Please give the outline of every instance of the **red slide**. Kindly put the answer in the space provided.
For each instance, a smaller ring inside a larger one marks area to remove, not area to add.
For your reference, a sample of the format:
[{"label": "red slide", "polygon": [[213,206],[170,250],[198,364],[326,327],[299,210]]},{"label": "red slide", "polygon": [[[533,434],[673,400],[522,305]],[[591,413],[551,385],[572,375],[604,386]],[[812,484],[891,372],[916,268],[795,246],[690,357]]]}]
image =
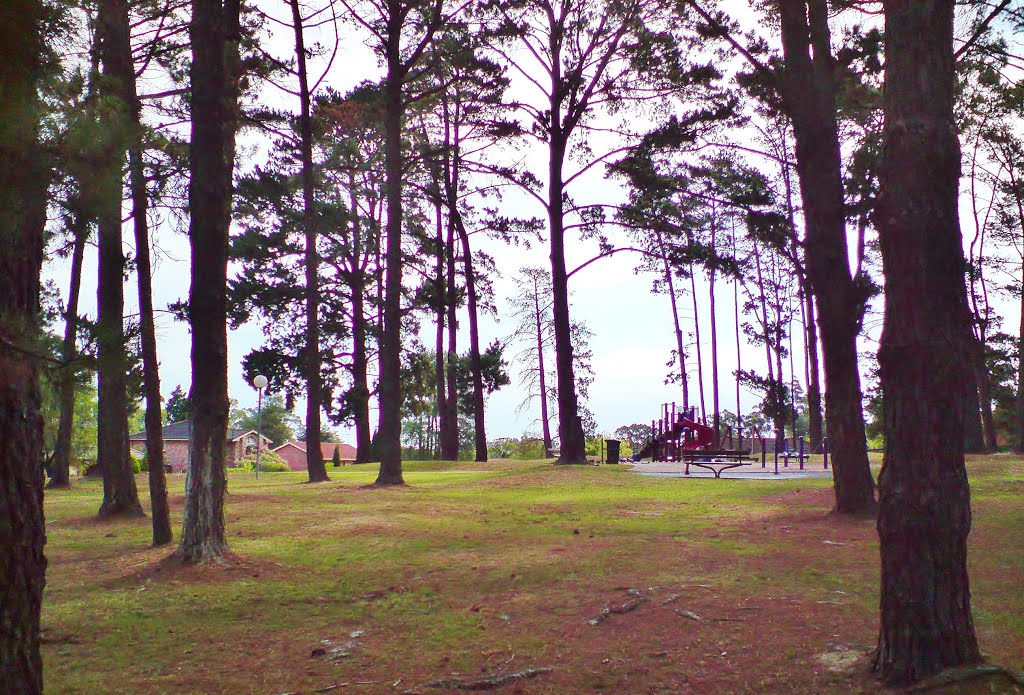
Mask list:
[{"label": "red slide", "polygon": [[689,430],[681,443],[683,450],[698,450],[713,446],[715,438],[715,433],[713,428],[701,424],[685,418],[680,418],[681,427]]}]

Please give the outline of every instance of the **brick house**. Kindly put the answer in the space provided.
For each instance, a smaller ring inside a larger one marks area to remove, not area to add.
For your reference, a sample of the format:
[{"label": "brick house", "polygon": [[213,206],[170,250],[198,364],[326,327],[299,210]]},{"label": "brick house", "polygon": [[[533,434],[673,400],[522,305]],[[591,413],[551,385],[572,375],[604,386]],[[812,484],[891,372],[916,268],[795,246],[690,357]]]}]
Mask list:
[{"label": "brick house", "polygon": [[[306,447],[304,442],[294,441],[289,441],[271,450],[282,458],[293,471],[306,470]],[[355,462],[356,450],[351,445],[341,442],[334,443],[325,442],[321,444],[321,452],[323,460],[329,468],[332,464],[335,451],[337,448],[342,465],[350,465]]]},{"label": "brick house", "polygon": [[[167,472],[174,473],[184,472],[188,466],[189,456],[189,439],[191,428],[191,421],[181,421],[167,424],[162,430],[164,463]],[[230,467],[239,459],[256,450],[257,435],[254,430],[229,429],[227,445],[226,466]],[[129,436],[129,447],[138,455],[144,455],[146,438],[146,433],[143,431]],[[263,450],[269,449],[271,441],[266,437],[261,436]]]}]

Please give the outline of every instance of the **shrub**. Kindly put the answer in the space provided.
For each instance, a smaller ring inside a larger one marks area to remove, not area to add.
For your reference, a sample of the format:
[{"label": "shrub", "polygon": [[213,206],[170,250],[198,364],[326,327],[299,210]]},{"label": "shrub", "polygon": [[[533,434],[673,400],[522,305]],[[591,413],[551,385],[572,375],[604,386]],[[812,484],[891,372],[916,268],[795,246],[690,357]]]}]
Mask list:
[{"label": "shrub", "polygon": [[[290,472],[290,468],[279,455],[271,451],[263,450],[260,453],[260,472]],[[236,461],[232,470],[239,471],[255,471],[255,466],[256,456],[254,452]]]}]

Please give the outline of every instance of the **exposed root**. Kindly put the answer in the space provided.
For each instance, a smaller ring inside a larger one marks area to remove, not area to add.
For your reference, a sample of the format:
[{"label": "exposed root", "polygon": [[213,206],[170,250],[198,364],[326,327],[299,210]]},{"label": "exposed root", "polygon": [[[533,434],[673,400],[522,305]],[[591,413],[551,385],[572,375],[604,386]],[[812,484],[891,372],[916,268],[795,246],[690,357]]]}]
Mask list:
[{"label": "exposed root", "polygon": [[[476,679],[442,679],[428,682],[421,687],[425,688],[450,689],[473,691],[478,691],[495,689],[515,682],[532,678],[552,671],[553,669],[545,667],[529,668],[520,671],[497,674]],[[405,691],[411,695],[416,691]]]},{"label": "exposed root", "polygon": [[592,625],[597,625],[604,621],[613,614],[624,614],[635,610],[648,601],[639,591],[635,589],[631,589],[627,591],[633,598],[619,606],[610,605],[603,609],[601,613],[588,621]]},{"label": "exposed root", "polygon": [[995,665],[985,664],[980,664],[969,666],[949,669],[927,679],[908,688],[908,692],[923,692],[943,689],[949,687],[955,687],[970,681],[984,679],[989,682],[993,688],[999,688],[998,692],[1009,693],[1024,693],[1024,674]]}]

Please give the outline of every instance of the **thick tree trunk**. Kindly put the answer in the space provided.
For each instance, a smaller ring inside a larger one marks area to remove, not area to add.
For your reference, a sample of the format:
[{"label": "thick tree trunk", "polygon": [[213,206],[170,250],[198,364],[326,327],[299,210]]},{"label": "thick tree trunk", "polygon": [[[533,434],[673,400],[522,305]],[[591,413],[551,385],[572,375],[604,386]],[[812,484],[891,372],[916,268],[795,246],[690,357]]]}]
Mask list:
[{"label": "thick tree trunk", "polygon": [[319,255],[317,247],[318,234],[314,195],[313,142],[310,102],[302,19],[298,0],[290,0],[295,38],[295,50],[299,80],[301,153],[302,168],[303,206],[305,289],[305,343],[303,351],[303,368],[306,385],[306,460],[309,483],[329,481],[323,459],[320,440],[322,393],[319,311]]},{"label": "thick tree trunk", "polygon": [[82,268],[88,233],[88,224],[81,211],[74,211],[76,216],[71,264],[69,293],[65,314],[65,330],[62,348],[62,357],[64,364],[60,373],[60,390],[59,394],[60,412],[50,480],[47,487],[52,488],[67,488],[70,484],[70,464],[73,440],[76,370],[73,363],[77,357],[78,304],[80,295]]},{"label": "thick tree trunk", "polygon": [[579,412],[574,373],[564,241],[564,189],[562,171],[566,150],[566,141],[560,130],[560,111],[554,103],[551,119],[553,133],[550,140],[548,207],[550,242],[550,255],[552,275],[553,315],[558,406],[559,464],[586,464],[585,437]]},{"label": "thick tree trunk", "polygon": [[968,384],[971,334],[965,284],[965,264],[957,212],[960,152],[953,116],[954,89],[953,0],[886,0],[885,144],[880,178],[881,192],[875,215],[884,267],[886,308],[878,362],[885,401],[884,423],[887,446],[880,482],[878,529],[881,555],[881,625],[874,669],[889,685],[905,685],[947,668],[981,661],[972,620],[967,565],[967,540],[971,524],[970,493],[964,461],[962,404]]},{"label": "thick tree trunk", "polygon": [[134,93],[135,89],[133,81],[133,118],[136,129],[136,139],[130,150],[130,170],[140,313],[144,392],[146,400],[145,421],[147,459],[154,547],[170,543],[172,539],[163,452],[162,411],[153,304],[147,211],[148,205],[141,138],[140,105]]},{"label": "thick tree trunk", "polygon": [[105,141],[97,196],[99,257],[98,308],[98,385],[97,460],[103,475],[103,499],[99,512],[100,516],[143,516],[129,454],[127,415],[127,358],[123,322],[123,293],[125,261],[122,245],[122,215],[123,171],[126,149],[131,130],[129,112],[131,108],[130,84],[135,80],[131,52],[127,0],[104,0],[98,4],[98,30],[106,89],[100,88],[100,94],[113,99],[113,107],[108,109],[104,132]]},{"label": "thick tree trunk", "polygon": [[0,683],[6,692],[35,695],[43,693],[43,673],[40,652],[40,614],[47,562],[43,552],[46,539],[43,500],[43,429],[37,368],[30,354],[40,349],[40,274],[43,258],[47,187],[50,177],[45,156],[37,140],[39,115],[37,93],[43,7],[39,0],[18,0],[0,5],[0,23],[9,42],[1,49],[7,62],[0,72],[0,233],[0,445]]},{"label": "thick tree trunk", "polygon": [[[800,181],[806,227],[805,254],[808,279],[817,302],[819,328],[824,360],[827,430],[833,457],[833,475],[837,512],[856,513],[871,511],[875,505],[872,478],[868,462],[856,346],[863,301],[851,276],[847,249],[835,91],[826,0],[779,0],[785,67],[782,84],[783,98],[794,128],[797,173]],[[813,46],[813,59],[808,51]]]},{"label": "thick tree trunk", "polygon": [[176,556],[187,563],[219,559],[227,550],[224,521],[225,463],[228,420],[226,288],[239,72],[238,50],[240,9],[238,0],[194,0],[190,34],[193,56],[190,76],[192,117],[189,196],[192,269],[189,310],[192,332],[192,384],[190,395],[192,422],[182,537]]},{"label": "thick tree trunk", "polygon": [[385,141],[386,197],[387,202],[385,291],[383,305],[383,325],[380,342],[379,409],[380,424],[378,434],[379,449],[381,462],[376,485],[403,485],[401,453],[401,410],[403,402],[403,393],[401,381],[402,259],[402,239],[403,213],[402,204],[403,168],[401,144],[403,113],[402,77],[397,72],[402,60],[399,51],[401,16],[396,7],[389,14],[386,53],[388,72],[384,88],[385,110],[384,119]]}]

